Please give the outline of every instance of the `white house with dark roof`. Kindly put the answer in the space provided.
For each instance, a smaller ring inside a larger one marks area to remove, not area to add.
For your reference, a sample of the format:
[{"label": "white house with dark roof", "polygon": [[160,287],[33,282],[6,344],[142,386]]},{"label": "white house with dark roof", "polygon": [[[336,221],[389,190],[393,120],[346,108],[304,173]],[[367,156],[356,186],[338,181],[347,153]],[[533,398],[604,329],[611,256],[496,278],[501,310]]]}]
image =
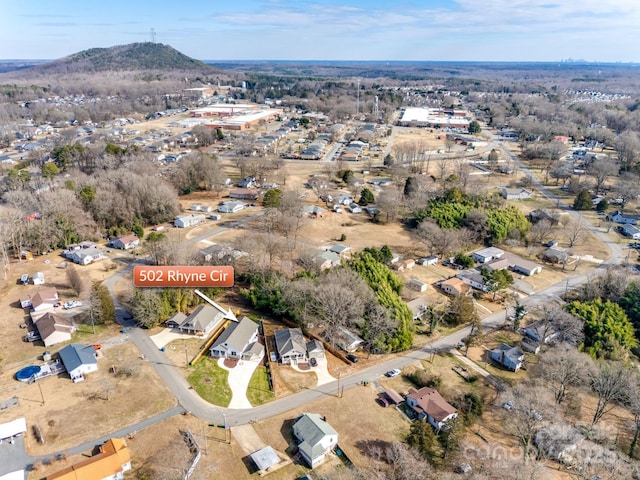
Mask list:
[{"label": "white house with dark roof", "polygon": [[60,358],[71,378],[74,382],[78,382],[84,380],[84,375],[98,370],[98,366],[95,351],[92,345],[72,344],[63,348],[59,353]]},{"label": "white house with dark roof", "polygon": [[625,236],[626,236],[635,240],[640,239],[640,228],[634,225],[630,224],[624,224],[619,227],[620,229],[620,233],[621,233]]},{"label": "white house with dark roof", "polygon": [[324,462],[327,454],[331,452],[336,446],[338,441],[338,434],[335,429],[324,420],[319,414],[311,413],[304,413],[297,419],[292,428],[294,437],[300,442],[298,445],[299,452],[307,464],[313,469]]},{"label": "white house with dark roof", "polygon": [[206,336],[224,321],[224,313],[208,304],[198,306],[177,328],[181,331],[201,336]]},{"label": "white house with dark roof", "polygon": [[626,224],[637,225],[640,223],[640,215],[636,214],[632,214],[624,213],[617,210],[607,214],[606,219],[610,221],[622,224]]},{"label": "white house with dark roof", "polygon": [[87,265],[100,260],[104,258],[104,252],[93,245],[92,247],[82,248],[71,251],[63,255],[73,262],[80,265]]},{"label": "white house with dark roof", "polygon": [[492,360],[494,360],[504,368],[515,372],[521,368],[524,361],[524,353],[518,346],[511,346],[503,343],[493,350],[492,350],[490,355]]},{"label": "white house with dark roof", "polygon": [[455,276],[473,288],[485,292],[488,290],[484,277],[479,273],[475,271],[471,270],[464,270]]},{"label": "white house with dark roof", "polygon": [[307,359],[307,348],[301,328],[291,328],[289,329],[279,329],[274,332],[276,347],[281,363],[287,365],[301,363],[306,363]]},{"label": "white house with dark roof", "polygon": [[253,343],[257,341],[258,333],[258,325],[246,316],[241,318],[238,322],[233,322],[227,326],[214,342],[210,348],[210,353],[212,357],[231,358],[239,358],[250,359],[252,354],[249,350]]}]

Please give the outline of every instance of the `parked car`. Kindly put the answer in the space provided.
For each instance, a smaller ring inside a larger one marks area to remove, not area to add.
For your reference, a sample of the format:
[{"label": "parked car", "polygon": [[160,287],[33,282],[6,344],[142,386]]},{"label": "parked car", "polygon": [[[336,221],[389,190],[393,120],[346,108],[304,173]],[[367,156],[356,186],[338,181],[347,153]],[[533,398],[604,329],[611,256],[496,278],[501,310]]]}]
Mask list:
[{"label": "parked car", "polygon": [[394,369],[385,373],[386,376],[389,377],[395,377],[401,374],[401,371],[398,369]]},{"label": "parked car", "polygon": [[382,407],[385,408],[389,406],[389,403],[385,398],[381,397],[377,397],[375,401]]},{"label": "parked car", "polygon": [[357,363],[358,361],[358,357],[356,355],[352,354],[348,354],[346,357],[347,359],[353,363]]},{"label": "parked car", "polygon": [[310,358],[309,362],[312,367],[316,367],[318,363],[317,364],[317,359],[315,358]]},{"label": "parked car", "polygon": [[79,301],[68,301],[63,304],[63,309],[67,310],[82,306],[82,303]]}]

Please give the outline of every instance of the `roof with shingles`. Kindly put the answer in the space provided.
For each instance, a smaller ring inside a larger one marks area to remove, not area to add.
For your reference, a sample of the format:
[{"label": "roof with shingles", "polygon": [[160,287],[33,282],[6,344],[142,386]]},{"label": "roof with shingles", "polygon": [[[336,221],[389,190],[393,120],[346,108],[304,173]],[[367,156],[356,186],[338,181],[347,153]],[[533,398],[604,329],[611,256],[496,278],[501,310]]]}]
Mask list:
[{"label": "roof with shingles", "polygon": [[226,349],[225,344],[237,352],[242,352],[247,346],[249,342],[257,331],[258,325],[246,316],[243,316],[239,322],[232,322],[215,341],[211,347],[211,351],[222,348]]},{"label": "roof with shingles", "polygon": [[280,329],[275,331],[274,333],[277,350],[280,356],[285,356],[291,353],[306,354],[306,344],[302,332],[300,328],[292,328],[290,329]]},{"label": "roof with shingles", "polygon": [[321,442],[324,437],[328,435],[337,435],[337,433],[319,414],[311,413],[303,413],[294,424],[293,428],[296,435],[302,442],[298,448],[305,453],[310,459],[315,459],[326,452]]}]

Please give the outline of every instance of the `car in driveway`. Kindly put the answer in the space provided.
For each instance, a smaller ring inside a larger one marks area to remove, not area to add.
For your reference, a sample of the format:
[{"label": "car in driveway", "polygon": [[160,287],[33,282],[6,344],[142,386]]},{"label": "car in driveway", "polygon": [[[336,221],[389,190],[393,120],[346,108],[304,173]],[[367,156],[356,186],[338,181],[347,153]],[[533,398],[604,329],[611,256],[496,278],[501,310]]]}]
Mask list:
[{"label": "car in driveway", "polygon": [[318,365],[317,360],[316,358],[310,358],[309,362],[312,367],[316,367]]},{"label": "car in driveway", "polygon": [[358,357],[356,355],[352,354],[349,354],[346,356],[347,360],[348,360],[353,363],[357,363],[358,361]]},{"label": "car in driveway", "polygon": [[394,369],[385,373],[385,376],[390,377],[390,378],[393,377],[399,376],[401,373],[402,372],[398,369]]}]

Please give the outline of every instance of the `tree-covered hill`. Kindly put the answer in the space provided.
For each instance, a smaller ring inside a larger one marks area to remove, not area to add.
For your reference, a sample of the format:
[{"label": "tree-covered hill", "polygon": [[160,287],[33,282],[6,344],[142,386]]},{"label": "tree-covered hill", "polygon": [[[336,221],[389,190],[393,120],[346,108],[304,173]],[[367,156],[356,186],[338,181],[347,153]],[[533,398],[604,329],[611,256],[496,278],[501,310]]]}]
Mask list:
[{"label": "tree-covered hill", "polygon": [[106,48],[91,48],[45,64],[35,66],[29,70],[35,73],[84,73],[114,71],[177,70],[187,70],[212,71],[212,67],[185,55],[168,45],[157,43],[145,42],[117,46]]}]

